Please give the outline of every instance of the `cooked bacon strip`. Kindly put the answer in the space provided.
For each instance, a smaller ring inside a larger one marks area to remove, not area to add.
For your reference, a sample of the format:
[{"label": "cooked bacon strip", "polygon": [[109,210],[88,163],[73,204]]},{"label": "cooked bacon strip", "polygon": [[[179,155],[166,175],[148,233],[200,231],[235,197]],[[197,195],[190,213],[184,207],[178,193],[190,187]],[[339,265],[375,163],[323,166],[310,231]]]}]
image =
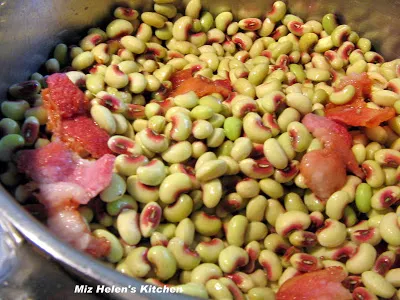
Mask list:
[{"label": "cooked bacon strip", "polygon": [[389,120],[395,116],[395,108],[389,107],[378,109],[373,109],[366,106],[365,98],[370,98],[372,82],[366,73],[356,74],[352,74],[341,79],[341,80],[335,90],[340,90],[349,85],[355,86],[356,92],[352,100],[348,103],[344,105],[337,105],[330,103],[326,105],[325,113],[327,118],[352,126],[356,126],[375,127],[380,125],[381,123]]},{"label": "cooked bacon strip", "polygon": [[193,77],[193,72],[197,71],[197,69],[188,69],[179,71],[173,74],[170,80],[172,83],[172,90],[169,96],[172,97],[194,91],[198,97],[202,97],[213,93],[217,93],[221,94],[224,98],[228,98],[231,92],[232,92],[232,88],[228,80],[219,80],[213,81],[203,76],[199,76]]},{"label": "cooked bacon strip", "polygon": [[62,142],[52,142],[46,146],[35,150],[21,150],[17,156],[17,166],[20,172],[23,172],[34,181],[28,184],[32,191],[37,191],[35,195],[46,208],[48,216],[48,226],[55,234],[78,249],[85,250],[95,256],[103,256],[109,253],[109,245],[107,241],[92,236],[89,229],[77,210],[79,204],[86,204],[110,184],[115,157],[111,155],[105,155],[95,161],[90,161],[79,157],[66,147]]},{"label": "cooked bacon strip", "polygon": [[57,73],[50,76],[47,78],[48,88],[42,91],[42,95],[45,106],[48,112],[48,121],[47,125],[48,129],[52,131],[55,136],[60,138],[64,142],[72,149],[83,156],[90,154],[93,158],[98,158],[106,154],[112,153],[108,147],[107,143],[109,136],[107,132],[97,126],[95,122],[87,115],[88,111],[88,101],[83,92],[76,86],[72,83],[66,75]]}]

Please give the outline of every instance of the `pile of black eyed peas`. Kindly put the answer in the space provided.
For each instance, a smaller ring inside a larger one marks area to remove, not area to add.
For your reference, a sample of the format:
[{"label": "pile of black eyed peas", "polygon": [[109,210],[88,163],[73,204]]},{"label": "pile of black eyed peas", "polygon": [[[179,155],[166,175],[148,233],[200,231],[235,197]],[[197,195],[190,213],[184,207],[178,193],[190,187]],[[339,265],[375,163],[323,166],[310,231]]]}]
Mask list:
[{"label": "pile of black eyed peas", "polygon": [[[344,187],[332,195],[325,204],[317,199],[307,187],[298,168],[303,153],[324,147],[300,122],[306,113],[324,114],[324,105],[328,103],[341,104],[348,102],[355,92],[351,85],[336,93],[334,87],[345,74],[366,72],[373,83],[369,108],[392,107],[400,114],[400,60],[385,62],[382,56],[371,50],[371,41],[361,38],[348,25],[338,25],[333,14],[326,14],[321,21],[307,21],[288,13],[285,3],[277,0],[264,20],[252,18],[235,21],[231,12],[223,12],[216,16],[202,9],[201,0],[191,0],[183,13],[179,13],[172,0],[154,0],[154,12],[140,13],[134,9],[118,7],[114,12],[115,18],[105,29],[91,28],[78,46],[56,45],[53,57],[44,64],[43,74],[33,73],[29,81],[12,85],[8,93],[16,99],[2,102],[0,158],[8,167],[0,176],[1,183],[10,188],[21,204],[31,197],[24,187],[11,157],[15,149],[25,147],[39,148],[51,142],[51,136],[44,134],[47,117],[40,93],[47,75],[70,68],[66,73],[70,80],[85,90],[85,94],[91,101],[91,117],[112,136],[107,144],[115,153],[122,144],[131,153],[117,155],[111,185],[99,195],[105,210],[99,215],[89,206],[80,207],[80,212],[96,236],[104,237],[112,244],[106,263],[124,274],[156,284],[167,284],[181,287],[184,293],[202,298],[233,299],[242,294],[248,299],[275,299],[275,293],[284,282],[299,273],[342,265],[353,282],[365,285],[370,299],[400,297],[400,268],[392,267],[400,251],[399,167],[383,165],[389,156],[395,163],[400,161],[400,115],[376,128],[352,129],[353,152],[359,164],[369,168],[372,174],[366,182],[350,174]],[[163,91],[171,86],[170,78],[176,71],[198,67],[196,74],[213,80],[229,79],[237,95],[229,104],[219,93],[199,98],[194,91],[172,98],[172,107],[165,111],[156,100],[162,100]],[[381,203],[380,196],[387,191],[395,194],[397,199],[389,208]],[[267,160],[251,158],[251,154],[261,150],[268,154]],[[140,109],[128,112],[126,107],[132,104]],[[295,144],[289,130],[297,133]]]}]

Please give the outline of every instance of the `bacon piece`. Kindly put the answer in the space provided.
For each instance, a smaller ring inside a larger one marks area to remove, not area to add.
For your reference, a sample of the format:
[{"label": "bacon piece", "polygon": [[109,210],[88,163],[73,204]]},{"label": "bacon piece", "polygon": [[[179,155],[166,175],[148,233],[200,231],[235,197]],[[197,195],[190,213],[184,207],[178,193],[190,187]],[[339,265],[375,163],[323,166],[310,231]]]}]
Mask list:
[{"label": "bacon piece", "polygon": [[95,158],[100,157],[105,154],[112,154],[107,145],[109,137],[108,133],[97,126],[93,120],[87,116],[88,106],[88,101],[83,92],[78,87],[73,84],[65,74],[56,73],[48,77],[47,81],[48,85],[48,89],[43,90],[42,93],[44,104],[48,112],[48,121],[47,125],[48,129],[52,131],[55,136],[60,138],[64,142],[72,149],[84,156],[88,154]]},{"label": "bacon piece", "polygon": [[306,185],[310,188],[319,199],[324,200],[328,199],[333,193],[343,187],[346,182],[346,170],[345,165],[339,156],[334,152],[327,149],[317,150],[306,153],[302,159],[300,165],[300,173],[304,176]]},{"label": "bacon piece", "polygon": [[213,93],[217,93],[221,94],[224,98],[228,98],[231,92],[232,92],[232,88],[228,80],[219,80],[213,81],[203,76],[199,76],[193,77],[193,73],[197,69],[189,69],[185,70],[179,71],[172,76],[170,80],[172,83],[172,90],[169,96],[173,97],[193,91],[197,94],[198,97],[202,97]]},{"label": "bacon piece", "polygon": [[338,91],[349,85],[355,86],[356,92],[352,100],[348,103],[344,105],[337,105],[330,103],[326,105],[325,113],[328,118],[352,126],[356,126],[375,127],[380,125],[381,123],[389,120],[395,116],[395,112],[394,108],[390,107],[379,109],[368,108],[364,98],[370,98],[372,82],[366,73],[359,74],[352,74],[341,79],[336,89]]},{"label": "bacon piece", "polygon": [[61,128],[58,134],[63,142],[67,144],[70,148],[84,156],[85,152],[88,152],[93,158],[98,158],[106,154],[112,154],[112,152],[107,145],[109,137],[107,132],[99,127],[97,125],[91,118],[84,116],[78,116],[73,119],[63,120],[61,124]]},{"label": "bacon piece", "polygon": [[324,147],[338,154],[346,165],[347,169],[362,179],[364,177],[364,173],[359,166],[351,150],[352,144],[352,138],[350,134],[345,127],[335,122],[324,117],[318,116],[314,114],[308,114],[303,118],[302,122],[313,135],[317,138],[321,140],[324,145]]},{"label": "bacon piece", "polygon": [[77,249],[84,250],[95,256],[103,256],[109,254],[110,246],[107,241],[92,236],[89,229],[77,210],[79,204],[86,204],[110,184],[113,171],[115,156],[106,154],[96,161],[90,161],[79,157],[66,147],[62,142],[52,142],[46,146],[35,150],[21,150],[17,156],[17,166],[19,171],[24,173],[34,181],[27,184],[27,185],[46,209],[48,217],[48,226],[57,236],[73,245]]},{"label": "bacon piece", "polygon": [[329,268],[322,270],[307,273],[293,277],[288,280],[280,287],[276,296],[276,300],[349,300],[353,299],[351,293],[340,284],[346,277],[345,271],[340,267],[329,267]]}]

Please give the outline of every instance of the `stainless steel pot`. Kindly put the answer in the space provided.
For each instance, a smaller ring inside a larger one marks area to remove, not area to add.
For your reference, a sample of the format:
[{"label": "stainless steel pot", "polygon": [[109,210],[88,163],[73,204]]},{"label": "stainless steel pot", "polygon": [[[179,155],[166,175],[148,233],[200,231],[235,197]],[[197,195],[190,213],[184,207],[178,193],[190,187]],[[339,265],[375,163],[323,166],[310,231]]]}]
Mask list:
[{"label": "stainless steel pot", "polygon": [[[17,0],[0,0],[0,99],[5,99],[8,86],[12,84],[26,79],[41,66],[58,42],[72,43],[77,42],[79,37],[87,28],[104,23],[109,17],[113,7],[117,5],[130,5],[143,10],[149,10],[153,4],[150,0]],[[386,59],[393,59],[400,54],[397,50],[400,46],[400,21],[398,17],[400,6],[400,0],[383,0],[379,1],[369,0],[287,0],[291,12],[305,19],[321,18],[325,13],[333,12],[338,14],[342,22],[348,24],[361,35],[370,39],[378,52],[382,53]],[[52,235],[38,222],[21,208],[7,191],[0,187],[0,219],[9,221],[27,239],[77,275],[83,280],[92,284],[101,284],[121,286],[134,286],[138,289],[142,282],[127,277],[104,266],[90,257],[71,248]],[[239,18],[254,16],[260,17],[271,8],[272,0],[203,0],[203,7],[215,14],[224,11],[230,10]],[[183,296],[148,294],[147,298],[183,299]],[[139,299],[137,295],[127,294],[115,294],[110,296],[122,299]],[[54,280],[49,279],[48,284],[55,284]],[[36,272],[46,272],[44,267]],[[181,5],[188,1],[177,1]],[[9,226],[4,226],[10,232]],[[13,241],[20,241],[14,237]]]}]

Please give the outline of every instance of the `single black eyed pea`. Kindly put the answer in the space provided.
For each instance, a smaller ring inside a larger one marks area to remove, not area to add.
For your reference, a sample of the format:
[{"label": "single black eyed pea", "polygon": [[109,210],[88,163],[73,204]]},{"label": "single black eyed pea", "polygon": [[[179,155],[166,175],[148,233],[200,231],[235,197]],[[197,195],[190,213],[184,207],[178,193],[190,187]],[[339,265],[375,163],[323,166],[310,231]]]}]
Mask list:
[{"label": "single black eyed pea", "polygon": [[392,284],[395,288],[399,288],[400,286],[400,280],[399,282],[400,276],[400,268],[396,268],[388,271],[388,273],[386,273],[385,278],[388,282]]},{"label": "single black eyed pea", "polygon": [[299,211],[288,211],[278,216],[275,223],[276,231],[279,235],[286,236],[293,230],[295,229],[300,230],[305,230],[310,226],[311,222],[310,216],[306,213]]},{"label": "single black eyed pea", "polygon": [[110,244],[110,251],[106,258],[109,262],[114,263],[118,262],[122,259],[123,255],[123,248],[120,242],[116,236],[110,232],[106,230],[102,229],[95,229],[92,234],[96,237],[99,238],[105,238]]},{"label": "single black eyed pea", "polygon": [[115,201],[119,199],[125,194],[126,188],[126,182],[124,178],[117,174],[113,174],[112,176],[111,183],[100,193],[100,197],[103,201],[108,203],[111,202]]},{"label": "single black eyed pea", "polygon": [[208,299],[209,297],[206,289],[203,284],[191,282],[188,283],[175,286],[176,288],[181,290],[181,293],[187,295],[198,298],[204,299]]},{"label": "single black eyed pea", "polygon": [[385,180],[385,177],[383,171],[381,167],[376,161],[371,160],[367,160],[362,163],[362,168],[367,175],[366,178],[367,183],[373,188],[377,188],[383,185]]},{"label": "single black eyed pea", "polygon": [[266,225],[264,223],[260,222],[250,222],[247,227],[245,235],[245,242],[246,244],[253,241],[259,241],[264,239],[268,233],[268,229]]},{"label": "single black eyed pea", "polygon": [[148,250],[147,257],[148,261],[154,266],[155,270],[154,270],[157,276],[160,280],[167,280],[171,278],[175,273],[177,269],[177,263],[173,255],[170,250],[163,246],[153,246]]},{"label": "single black eyed pea", "polygon": [[269,250],[262,250],[259,256],[258,261],[260,264],[264,269],[267,275],[268,280],[273,281],[277,281],[280,277],[282,274],[282,265],[280,260],[276,253],[273,252]]},{"label": "single black eyed pea", "polygon": [[259,194],[260,190],[259,183],[255,180],[250,178],[246,178],[242,180],[236,185],[236,191],[241,197],[246,198],[251,198],[255,197]]},{"label": "single black eyed pea", "polygon": [[183,240],[177,237],[173,237],[169,242],[167,247],[174,256],[177,263],[177,268],[184,270],[192,270],[197,267],[200,263],[200,256],[196,252],[192,250],[185,244]]},{"label": "single black eyed pea", "polygon": [[264,219],[267,206],[267,200],[264,196],[260,195],[255,197],[249,201],[246,207],[246,216],[249,221],[261,221]]},{"label": "single black eyed pea", "polygon": [[[221,114],[215,113],[214,113],[211,118],[210,118],[207,120],[213,127],[217,129],[222,127],[224,123],[225,119],[225,116]],[[220,131],[219,129],[218,131]],[[225,137],[225,134],[224,135]]]},{"label": "single black eyed pea", "polygon": [[193,201],[189,195],[183,194],[181,195],[180,195],[175,203],[164,208],[163,214],[166,220],[173,223],[179,222],[188,217],[191,213],[193,209]]},{"label": "single black eyed pea", "polygon": [[24,100],[19,100],[17,101],[3,101],[1,104],[1,111],[4,116],[11,119],[15,121],[20,121],[24,119],[24,115],[26,111],[30,108],[30,106],[28,102]]},{"label": "single black eyed pea", "polygon": [[285,195],[284,200],[284,206],[287,211],[300,211],[306,213],[308,213],[308,210],[303,201],[299,195],[293,192],[292,192]]},{"label": "single black eyed pea", "polygon": [[366,288],[370,291],[375,295],[384,298],[391,298],[396,292],[396,290],[391,283],[386,280],[383,276],[375,272],[371,271],[366,271],[361,274],[361,276],[362,282]]},{"label": "single black eyed pea", "polygon": [[219,268],[216,264],[210,263],[203,263],[198,266],[192,270],[191,277],[191,282],[193,283],[197,283],[204,284],[211,279],[217,279],[223,276],[222,272],[220,266]]},{"label": "single black eyed pea", "polygon": [[117,200],[112,202],[108,202],[106,207],[107,213],[111,216],[116,216],[120,213],[125,209],[129,209],[136,210],[137,212],[138,206],[138,205],[136,201],[129,195],[126,194]]},{"label": "single black eyed pea", "polygon": [[208,161],[201,165],[196,172],[196,176],[198,180],[203,181],[209,181],[216,178],[220,177],[226,173],[227,169],[227,163],[223,160],[222,160],[216,159],[218,160],[214,160]]},{"label": "single black eyed pea", "polygon": [[291,246],[286,238],[284,238],[276,233],[271,233],[267,235],[267,236],[264,240],[264,247],[268,250],[273,251],[271,252],[278,253],[283,252]]},{"label": "single black eyed pea", "polygon": [[264,299],[271,300],[275,299],[275,294],[273,290],[271,288],[267,287],[256,287],[251,289],[250,289],[247,294],[248,299],[251,300],[259,300]]},{"label": "single black eyed pea", "polygon": [[136,175],[132,175],[128,177],[127,182],[127,190],[130,195],[137,201],[141,203],[145,203],[154,202],[158,200],[159,198],[159,188],[157,187],[152,187],[141,184],[138,179]]},{"label": "single black eyed pea", "polygon": [[246,265],[248,263],[249,259],[248,253],[242,248],[238,247],[239,246],[230,245],[222,250],[220,253],[218,260],[219,265],[222,271],[226,273],[231,273],[235,271],[237,269],[241,267]]},{"label": "single black eyed pea", "polygon": [[204,205],[208,208],[213,208],[217,206],[221,199],[222,198],[223,190],[222,184],[220,180],[216,178],[216,179],[211,180],[206,182],[202,184],[202,188],[203,194],[202,196]]},{"label": "single black eyed pea", "polygon": [[116,124],[115,119],[114,119],[112,114],[109,109],[101,105],[93,105],[90,111],[91,115],[94,120],[99,126],[99,127],[104,129],[105,130],[111,135],[115,133],[116,129]]},{"label": "single black eyed pea", "polygon": [[226,234],[227,242],[231,245],[240,246],[238,247],[242,246],[245,240],[245,236],[247,228],[248,222],[247,218],[245,216],[239,215],[235,215],[229,222],[226,230]]},{"label": "single black eyed pea", "polygon": [[145,184],[151,186],[156,186],[160,184],[164,179],[166,177],[165,166],[162,161],[156,159],[151,160],[147,165],[145,165],[138,167],[137,172],[137,177],[139,181],[143,184]]},{"label": "single black eyed pea", "polygon": [[24,146],[25,145],[25,141],[23,137],[21,135],[17,134],[8,134],[0,139],[0,161],[6,162],[10,161],[14,151]]},{"label": "single black eyed pea", "polygon": [[[183,240],[186,245],[192,245],[192,244],[194,240],[195,232],[195,228],[194,224],[191,219],[187,218],[184,218],[186,219],[181,220],[177,226],[175,232],[175,236]],[[164,208],[164,212],[165,214],[165,210]]]},{"label": "single black eyed pea", "polygon": [[267,202],[267,207],[265,211],[265,218],[270,225],[275,226],[276,224],[277,219],[280,215],[285,213],[286,212],[280,202],[274,199],[268,199]]},{"label": "single black eyed pea", "polygon": [[203,241],[199,243],[196,247],[196,251],[200,256],[202,262],[205,263],[217,263],[220,252],[224,249],[224,242],[217,238],[215,238],[210,241]]},{"label": "single black eyed pea", "polygon": [[151,266],[148,262],[146,258],[147,257],[148,249],[145,247],[140,247],[133,249],[128,255],[125,260],[125,264],[129,269],[131,273],[134,277],[142,278],[146,276],[150,271],[151,270]]},{"label": "single black eyed pea", "polygon": [[350,198],[348,193],[344,191],[337,191],[331,195],[327,201],[326,205],[326,209],[325,211],[328,217],[335,220],[340,220],[343,216],[345,207],[351,202]]},{"label": "single black eyed pea", "polygon": [[324,247],[330,247],[330,248],[339,246],[341,244],[345,241],[346,237],[346,226],[342,223],[338,221],[330,219],[326,219],[328,220],[325,220],[325,226],[321,230],[317,232],[317,237],[319,244],[323,246]]},{"label": "single black eyed pea", "polygon": [[400,237],[399,232],[400,234],[399,218],[394,212],[390,212],[386,214],[385,214],[381,220],[379,225],[380,233],[384,241],[386,241],[389,245],[398,246],[400,245]]},{"label": "single black eyed pea", "polygon": [[265,141],[263,148],[264,155],[273,166],[278,169],[283,169],[287,167],[288,163],[288,157],[287,157],[285,152],[275,138],[270,138]]},{"label": "single black eyed pea", "polygon": [[210,215],[204,212],[200,211],[195,211],[191,216],[191,218],[195,226],[196,231],[202,235],[207,236],[214,236],[218,234],[222,227],[222,223],[220,219],[218,217]]},{"label": "single black eyed pea", "polygon": [[233,300],[233,297],[227,286],[223,284],[217,279],[212,279],[208,281],[207,280],[206,287],[207,291],[210,296],[214,299],[220,299]]},{"label": "single black eyed pea", "polygon": [[357,252],[350,258],[347,260],[346,264],[346,268],[348,272],[355,274],[360,274],[371,269],[373,266],[375,262],[377,253],[375,249],[371,244],[367,243],[362,243],[358,248]]}]

